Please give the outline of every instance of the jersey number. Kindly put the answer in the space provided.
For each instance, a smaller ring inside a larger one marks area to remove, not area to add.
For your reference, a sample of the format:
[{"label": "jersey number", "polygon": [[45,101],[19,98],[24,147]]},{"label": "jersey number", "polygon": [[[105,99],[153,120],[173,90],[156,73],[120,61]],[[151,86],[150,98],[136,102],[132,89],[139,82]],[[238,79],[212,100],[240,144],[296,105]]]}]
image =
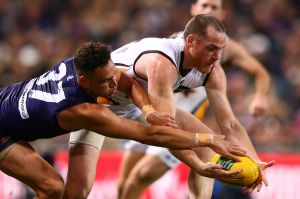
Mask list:
[{"label": "jersey number", "polygon": [[[34,90],[32,89],[29,95],[30,98],[32,98],[47,102],[53,102],[57,103],[65,99],[65,95],[62,86],[62,81],[60,81],[66,74],[66,67],[65,63],[61,63],[59,67],[59,74],[54,71],[49,72],[44,74],[40,77],[38,79],[36,83],[37,86],[39,86],[47,84],[53,89],[57,90],[57,94],[49,93],[44,91],[38,90]],[[60,82],[56,83],[58,81]]]},{"label": "jersey number", "polygon": [[[18,106],[22,119],[28,119],[29,117],[26,106],[27,96],[31,98],[32,98],[47,102],[53,102],[57,103],[65,99],[65,95],[62,87],[62,83],[61,79],[66,75],[66,65],[62,62],[59,67],[59,74],[54,71],[49,72],[44,74],[37,79],[32,79],[32,80],[27,83],[19,100]],[[51,90],[56,90],[58,94],[49,93],[44,91],[32,89],[35,81],[36,80],[36,85],[41,87],[47,85],[47,88],[51,88]],[[55,81],[59,81],[57,84]]]}]

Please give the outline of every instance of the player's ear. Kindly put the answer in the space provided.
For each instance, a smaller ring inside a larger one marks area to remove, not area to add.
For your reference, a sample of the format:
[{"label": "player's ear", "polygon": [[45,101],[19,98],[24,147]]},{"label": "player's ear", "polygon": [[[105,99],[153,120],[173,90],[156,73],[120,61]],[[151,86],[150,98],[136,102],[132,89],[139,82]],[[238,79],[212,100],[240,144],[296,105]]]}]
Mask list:
[{"label": "player's ear", "polygon": [[195,35],[191,34],[189,34],[186,38],[186,45],[189,47],[194,47],[196,44],[196,39]]},{"label": "player's ear", "polygon": [[88,86],[88,80],[86,76],[84,75],[78,75],[78,84],[84,88],[87,88]]}]

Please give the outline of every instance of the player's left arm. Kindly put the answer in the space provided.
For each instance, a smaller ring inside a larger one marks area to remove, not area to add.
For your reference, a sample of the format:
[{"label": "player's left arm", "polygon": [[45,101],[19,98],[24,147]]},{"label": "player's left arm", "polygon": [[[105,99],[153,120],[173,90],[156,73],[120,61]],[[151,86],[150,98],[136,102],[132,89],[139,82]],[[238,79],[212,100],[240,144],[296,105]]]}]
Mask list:
[{"label": "player's left arm", "polygon": [[[205,86],[207,94],[208,99],[213,110],[217,122],[221,130],[222,134],[224,134],[229,141],[247,150],[249,156],[256,162],[261,162],[261,161],[253,146],[253,145],[246,131],[240,123],[239,123],[232,110],[230,104],[226,95],[226,77],[222,67],[217,63],[211,73],[207,83]],[[261,186],[261,182],[264,181],[267,185],[267,181],[265,175],[261,172],[262,176],[260,181],[258,182],[257,186]],[[261,171],[266,168],[265,166],[272,166],[273,162],[268,163],[263,163],[264,166],[261,165],[257,165],[261,168]]]},{"label": "player's left arm", "polygon": [[139,83],[135,80],[130,77],[125,73],[119,70],[118,71],[118,89],[126,94],[132,99],[133,103],[139,107],[141,110],[144,105],[148,105],[151,104],[147,94]]},{"label": "player's left arm", "polygon": [[251,104],[250,105],[249,110],[252,115],[257,116],[261,115],[265,113],[268,106],[268,100],[267,100],[269,89],[270,91],[270,85],[271,79],[269,74],[263,65],[254,57],[240,44],[232,40],[228,40],[228,42],[224,52],[225,53],[224,57],[230,59],[231,63],[236,66],[240,68],[254,77],[255,85],[255,95]]},{"label": "player's left arm", "polygon": [[248,153],[254,160],[259,161],[260,160],[249,138],[247,133],[238,121],[234,115],[226,95],[226,79],[225,74],[222,68],[219,64],[215,64],[215,66],[213,69],[205,86],[206,91],[209,102],[214,112],[216,119],[221,131],[226,137],[227,139],[243,148],[246,148]]}]

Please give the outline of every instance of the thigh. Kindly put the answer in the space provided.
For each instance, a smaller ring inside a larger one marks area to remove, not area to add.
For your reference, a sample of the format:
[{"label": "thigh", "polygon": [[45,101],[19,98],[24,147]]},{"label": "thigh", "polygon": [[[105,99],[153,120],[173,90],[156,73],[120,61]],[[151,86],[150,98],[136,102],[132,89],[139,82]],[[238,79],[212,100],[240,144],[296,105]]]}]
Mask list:
[{"label": "thigh", "polygon": [[45,161],[32,147],[29,143],[25,142],[19,142],[15,143],[13,147],[6,156],[1,163],[0,168],[3,172],[17,179],[35,189],[39,188],[41,184],[50,179],[56,179],[60,177],[59,175],[50,164]]},{"label": "thigh", "polygon": [[[121,164],[120,169],[119,178],[119,182],[121,182],[122,183],[129,175],[132,169],[144,156],[146,151],[149,147],[149,146],[136,141],[130,140],[124,146],[126,150],[124,153]],[[147,122],[142,114],[139,115],[139,116],[134,119],[134,120],[139,122],[145,125],[148,125]]]},{"label": "thigh", "polygon": [[121,164],[120,168],[119,181],[121,182],[125,180],[129,175],[132,169],[140,160],[144,157],[145,153],[140,151],[126,150],[124,153]]},{"label": "thigh", "polygon": [[67,180],[67,187],[71,186],[86,187],[92,186],[96,173],[96,169],[100,150],[90,145],[79,143],[75,144],[70,144],[69,153],[69,166]]},{"label": "thigh", "polygon": [[[182,110],[177,108],[176,116],[176,120],[178,124],[182,129],[196,133],[207,133],[212,131],[211,129],[206,126],[206,125],[193,115]],[[208,147],[199,147],[197,148],[193,148],[193,150],[197,155],[202,160],[205,162],[209,161],[212,156],[213,156],[214,152]]]},{"label": "thigh", "polygon": [[105,137],[99,134],[84,129],[71,133],[70,137],[69,158],[69,164],[68,177],[67,184],[73,183],[74,184],[73,180],[76,180],[77,183],[81,182],[84,184],[90,184],[93,182],[96,172],[96,168],[100,151],[102,147]]},{"label": "thigh", "polygon": [[132,170],[130,176],[135,178],[137,177],[148,181],[153,182],[159,178],[164,174],[170,169],[160,158],[155,155],[146,154],[135,166]]}]

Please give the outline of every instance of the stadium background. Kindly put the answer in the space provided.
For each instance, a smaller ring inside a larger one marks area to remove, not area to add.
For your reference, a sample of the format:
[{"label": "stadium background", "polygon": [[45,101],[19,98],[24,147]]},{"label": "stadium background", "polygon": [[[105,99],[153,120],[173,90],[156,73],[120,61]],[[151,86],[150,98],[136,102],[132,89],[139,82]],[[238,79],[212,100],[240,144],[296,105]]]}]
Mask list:
[{"label": "stadium background", "polygon": [[[100,40],[111,45],[114,49],[126,43],[146,37],[166,37],[177,31],[183,30],[185,23],[190,19],[189,10],[192,0],[50,0],[0,0],[0,87],[6,86],[12,83],[28,79],[42,73],[59,61],[72,55],[77,47],[86,40]],[[300,146],[300,46],[300,0],[225,0],[227,16],[224,22],[229,36],[241,42],[259,60],[265,65],[272,77],[272,88],[270,94],[270,110],[266,116],[256,119],[250,116],[247,109],[253,93],[252,79],[237,69],[232,69],[228,75],[228,95],[235,113],[248,132],[257,149],[265,159],[272,158],[276,159],[278,164],[270,169],[270,187],[259,194],[253,194],[252,198],[300,198],[300,190],[297,189],[300,164],[298,155]],[[49,140],[40,140],[33,143],[35,148],[49,160],[65,173],[66,162],[65,157],[67,148],[68,134]],[[0,179],[0,198],[26,198],[25,194],[30,195],[30,191],[15,181],[1,174]],[[112,156],[114,161],[119,161],[124,140],[106,139],[104,147],[104,152],[100,157],[100,166],[110,162]],[[96,198],[113,198],[115,183],[112,181],[105,185],[112,187],[112,195],[106,193],[100,197],[101,189],[95,187],[92,193],[98,194]],[[109,166],[104,169],[98,169],[98,173],[107,173],[106,169],[111,170],[112,176],[117,176],[117,168],[113,169]],[[164,178],[163,184],[176,175],[171,173]],[[186,172],[184,166],[176,174]],[[206,123],[213,125],[209,116]],[[216,198],[227,198],[225,194]],[[183,192],[187,190],[183,182]],[[216,191],[224,188],[217,186]],[[287,197],[287,192],[293,195]],[[161,195],[162,199],[166,197]]]}]

